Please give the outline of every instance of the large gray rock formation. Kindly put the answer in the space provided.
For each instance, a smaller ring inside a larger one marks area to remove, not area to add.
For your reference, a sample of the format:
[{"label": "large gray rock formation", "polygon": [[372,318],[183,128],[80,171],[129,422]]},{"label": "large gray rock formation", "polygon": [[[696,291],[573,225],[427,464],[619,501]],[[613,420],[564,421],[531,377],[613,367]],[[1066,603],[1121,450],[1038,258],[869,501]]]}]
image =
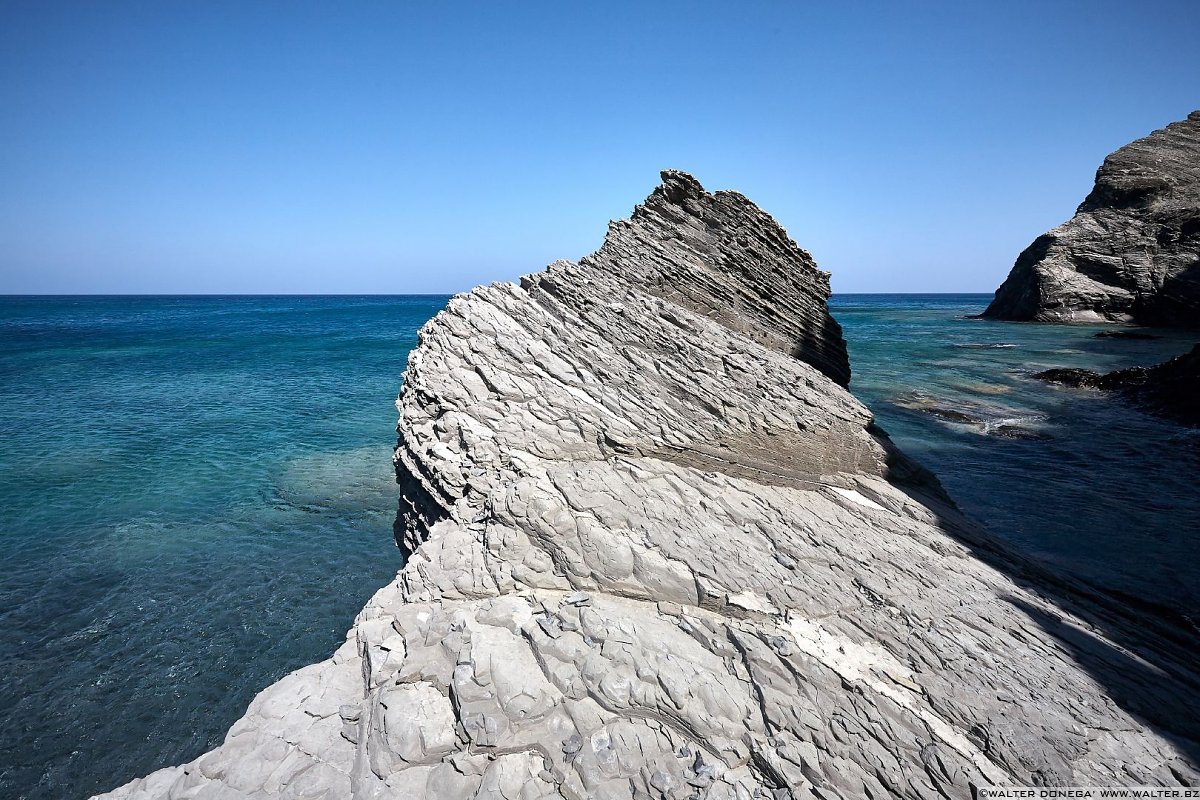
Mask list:
[{"label": "large gray rock formation", "polygon": [[827,278],[767,215],[735,193],[708,194],[688,175],[664,172],[663,183],[627,222],[614,223],[602,250],[578,263],[559,262],[517,285],[498,283],[457,297],[421,331],[399,400],[400,535],[412,552],[399,576],[372,598],[334,658],[298,671],[261,693],[221,747],[189,764],[156,772],[107,795],[113,798],[602,798],[971,797],[971,784],[1200,784],[1194,763],[1199,719],[1192,640],[1046,573],[1007,551],[958,513],[933,478],[897,453],[844,385],[848,374],[841,334],[826,312]]},{"label": "large gray rock formation", "polygon": [[1020,256],[983,315],[989,318],[1051,322],[1134,322],[1146,325],[1200,327],[1200,110],[1108,155],[1097,173],[1095,186],[1071,220],[1036,239]]}]

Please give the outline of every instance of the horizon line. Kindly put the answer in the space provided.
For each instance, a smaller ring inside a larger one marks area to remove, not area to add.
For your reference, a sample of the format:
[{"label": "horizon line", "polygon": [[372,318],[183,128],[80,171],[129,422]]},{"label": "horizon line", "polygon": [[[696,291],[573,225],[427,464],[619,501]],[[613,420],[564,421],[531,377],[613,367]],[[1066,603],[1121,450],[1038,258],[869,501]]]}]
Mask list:
[{"label": "horizon line", "polygon": [[[452,292],[96,292],[74,293],[0,293],[0,298],[73,298],[90,297],[94,298],[137,297],[186,297],[209,298],[234,297],[450,297],[472,291],[472,289]],[[981,291],[918,291],[896,292],[883,291],[877,292],[831,292],[831,297],[852,295],[871,296],[980,295],[995,295],[995,290]]]}]

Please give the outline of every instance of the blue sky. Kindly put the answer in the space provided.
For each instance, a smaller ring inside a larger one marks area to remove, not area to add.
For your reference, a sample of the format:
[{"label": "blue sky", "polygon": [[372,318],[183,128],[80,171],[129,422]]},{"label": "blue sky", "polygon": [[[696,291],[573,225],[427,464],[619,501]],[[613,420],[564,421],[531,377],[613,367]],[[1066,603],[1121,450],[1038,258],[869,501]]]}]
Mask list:
[{"label": "blue sky", "polygon": [[920,3],[689,2],[587,3],[491,2],[6,2],[0,15],[0,293],[450,292],[532,271],[559,257],[576,258],[598,247],[609,219],[622,217],[654,187],[660,168],[688,169],[710,189],[737,188],[775,216],[833,277],[835,291],[992,291],[1033,237],[1071,216],[1106,153],[1200,107],[1199,9],[1194,2]]}]

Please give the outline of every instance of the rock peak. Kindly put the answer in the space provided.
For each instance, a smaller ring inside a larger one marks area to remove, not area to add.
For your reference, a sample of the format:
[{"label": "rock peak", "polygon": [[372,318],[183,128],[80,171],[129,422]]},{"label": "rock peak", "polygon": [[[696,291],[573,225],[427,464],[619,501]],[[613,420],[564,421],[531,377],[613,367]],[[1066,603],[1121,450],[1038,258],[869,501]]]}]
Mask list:
[{"label": "rock peak", "polygon": [[586,273],[604,273],[644,292],[687,308],[763,344],[807,362],[844,387],[850,383],[850,367],[841,327],[828,312],[829,274],[818,269],[811,255],[799,247],[773,218],[737,192],[707,192],[696,178],[681,171],[662,171],[662,182],[624,224],[611,225],[602,248],[579,262]]},{"label": "rock peak", "polygon": [[671,203],[680,204],[687,199],[695,199],[704,195],[705,191],[700,182],[690,174],[679,170],[664,170],[659,173],[662,181],[658,191]]},{"label": "rock peak", "polygon": [[[422,329],[404,377],[395,461],[402,494],[397,523],[409,557],[397,579],[372,597],[334,658],[294,673],[260,694],[220,747],[187,766],[162,770],[113,793],[128,800],[215,797],[455,800],[797,797],[966,798],[980,785],[1197,785],[1200,777],[1182,749],[1198,738],[1194,649],[1181,645],[1174,667],[1151,673],[1121,642],[1135,634],[1110,615],[1098,626],[1103,601],[1080,586],[1070,601],[1052,599],[1069,581],[1049,578],[960,515],[936,485],[892,449],[866,408],[839,384],[845,348],[825,306],[829,280],[767,215],[736,193],[711,193],[674,174],[585,260],[457,296]],[[1099,684],[1106,677],[1122,681],[1113,701]]]}]

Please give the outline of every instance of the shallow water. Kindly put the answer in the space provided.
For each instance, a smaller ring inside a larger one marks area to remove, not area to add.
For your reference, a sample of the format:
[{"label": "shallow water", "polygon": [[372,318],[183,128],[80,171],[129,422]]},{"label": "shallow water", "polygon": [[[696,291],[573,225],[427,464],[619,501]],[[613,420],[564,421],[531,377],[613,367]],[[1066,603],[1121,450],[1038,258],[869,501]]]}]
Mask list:
[{"label": "shallow water", "polygon": [[[446,297],[0,298],[0,507],[4,508],[0,589],[0,798],[79,798],[197,755],[218,743],[256,692],[293,669],[329,656],[365,601],[401,564],[390,533],[396,494],[389,462],[395,423],[393,400],[416,329],[444,304]],[[1052,366],[1084,366],[1103,370],[1161,361],[1188,348],[1192,339],[1174,332],[1161,341],[1093,339],[1096,329],[1008,324],[961,319],[985,306],[984,295],[844,295],[832,302],[850,345],[854,389],[904,449],[934,469],[963,508],[1024,548],[1092,580],[1194,612],[1197,602],[1200,453],[1198,436],[1093,392],[1055,388],[1028,379],[1029,372]],[[992,435],[1004,426],[1043,438],[1013,439]],[[948,421],[965,411],[980,424]]]},{"label": "shallow water", "polygon": [[416,329],[444,304],[446,297],[287,298],[0,298],[0,505],[4,510],[0,588],[0,797],[81,798],[216,746],[256,692],[293,669],[329,656],[368,597],[393,576],[401,561],[390,532],[396,497],[390,462],[396,416],[393,402]]}]

